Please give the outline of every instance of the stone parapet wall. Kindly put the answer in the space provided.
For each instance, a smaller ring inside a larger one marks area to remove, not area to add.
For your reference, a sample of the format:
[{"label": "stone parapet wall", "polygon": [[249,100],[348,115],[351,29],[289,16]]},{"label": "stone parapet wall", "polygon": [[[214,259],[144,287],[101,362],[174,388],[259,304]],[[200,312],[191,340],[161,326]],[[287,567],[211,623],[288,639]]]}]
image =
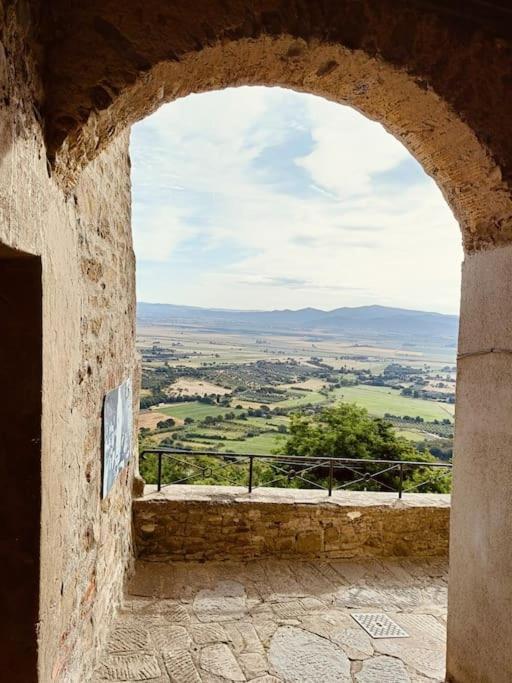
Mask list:
[{"label": "stone parapet wall", "polygon": [[250,494],[236,487],[170,486],[158,494],[146,486],[146,495],[134,501],[133,508],[134,536],[138,557],[145,560],[163,561],[196,560],[247,560],[267,557],[282,558],[326,559],[331,558],[376,558],[410,556],[420,557],[447,556],[448,548],[450,507],[449,496],[428,494],[407,494],[401,502],[394,494],[355,492],[337,492],[330,499],[325,492],[271,489],[260,489]]}]

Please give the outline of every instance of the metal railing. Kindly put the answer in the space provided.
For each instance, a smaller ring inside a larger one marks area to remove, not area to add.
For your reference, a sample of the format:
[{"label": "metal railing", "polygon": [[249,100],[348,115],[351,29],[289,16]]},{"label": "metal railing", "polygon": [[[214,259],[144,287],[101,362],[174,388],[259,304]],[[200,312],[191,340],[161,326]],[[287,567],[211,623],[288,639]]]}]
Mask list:
[{"label": "metal railing", "polygon": [[[194,451],[164,448],[148,448],[140,452],[141,463],[151,454],[155,454],[157,460],[156,483],[158,492],[164,486],[189,483],[198,477],[209,478],[221,472],[231,465],[247,466],[247,475],[245,484],[250,494],[255,488],[278,486],[283,480],[289,484],[306,484],[306,486],[294,486],[294,488],[315,488],[327,491],[329,497],[335,491],[357,486],[359,490],[367,490],[367,486],[378,486],[380,490],[387,490],[397,493],[400,499],[405,492],[417,491],[429,483],[434,483],[453,469],[450,463],[375,459],[359,459],[318,456],[293,456],[281,455],[225,453],[206,451]],[[169,459],[173,463],[194,469],[191,473],[163,484],[163,458]],[[256,482],[255,463],[264,461],[277,475],[274,479]],[[413,484],[407,481],[407,474],[415,470],[426,470],[427,479]],[[211,465],[194,462],[192,459],[202,456],[212,457],[222,462],[215,471]],[[233,481],[225,473],[223,477],[228,483],[218,484],[240,486],[240,481]],[[319,472],[323,481],[319,482],[308,478],[315,470]],[[381,480],[383,475],[388,475],[385,482]]]}]

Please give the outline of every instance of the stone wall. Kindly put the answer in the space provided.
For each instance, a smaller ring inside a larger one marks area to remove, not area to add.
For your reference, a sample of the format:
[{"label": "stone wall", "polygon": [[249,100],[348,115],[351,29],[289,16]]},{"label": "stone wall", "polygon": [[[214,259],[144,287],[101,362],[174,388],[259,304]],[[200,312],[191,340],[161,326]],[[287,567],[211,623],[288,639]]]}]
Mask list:
[{"label": "stone wall", "polygon": [[[66,195],[54,180],[47,162],[40,112],[43,98],[39,74],[41,58],[37,44],[38,20],[35,3],[18,1],[0,4],[0,243],[40,257],[42,277],[42,353],[41,478],[41,559],[39,623],[32,633],[39,641],[39,672],[22,670],[23,661],[8,671],[10,682],[78,683],[89,679],[97,652],[121,597],[123,578],[131,556],[130,510],[133,462],[121,475],[106,501],[100,499],[101,469],[101,419],[104,394],[134,372],[134,259],[131,242],[128,136],[123,133],[85,171],[74,191]],[[3,482],[20,500],[30,495],[23,476]],[[5,422],[9,413],[0,411],[0,425],[6,432],[14,426]],[[2,387],[2,401],[12,400],[8,388]],[[24,458],[24,453],[12,451],[10,457]],[[12,585],[2,584],[2,591],[13,591]],[[5,651],[7,641],[2,637],[0,647]]]},{"label": "stone wall", "polygon": [[271,489],[259,489],[250,494],[233,487],[174,486],[135,500],[133,506],[134,534],[137,555],[140,559],[159,561],[194,560],[248,560],[265,557],[286,558],[367,558],[403,556],[429,557],[447,555],[450,511],[448,496],[409,494],[401,502],[392,494],[354,492],[335,493],[330,500],[325,492]]}]

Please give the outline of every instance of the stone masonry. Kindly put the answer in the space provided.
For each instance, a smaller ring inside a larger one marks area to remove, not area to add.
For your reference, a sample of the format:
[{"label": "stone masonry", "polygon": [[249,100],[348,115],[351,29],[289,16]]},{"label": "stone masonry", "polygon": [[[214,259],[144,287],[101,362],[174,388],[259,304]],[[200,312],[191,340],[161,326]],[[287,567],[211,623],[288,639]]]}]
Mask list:
[{"label": "stone masonry", "polygon": [[[40,433],[32,441],[40,484],[30,492],[27,477],[7,477],[11,499],[33,502],[22,510],[6,504],[3,518],[14,524],[31,515],[30,528],[40,529],[40,561],[27,580],[26,564],[13,561],[18,542],[3,535],[2,600],[5,615],[1,643],[2,674],[12,683],[81,683],[89,680],[121,599],[126,570],[132,566],[131,495],[136,458],[122,474],[108,498],[101,500],[101,411],[104,394],[129,376],[138,384],[135,339],[135,269],[130,220],[129,126],[165,103],[195,92],[252,84],[293,88],[348,105],[381,124],[405,145],[437,183],[459,223],[465,247],[458,371],[447,663],[447,682],[512,681],[511,567],[512,405],[512,150],[511,119],[512,28],[510,3],[503,0],[357,0],[199,0],[192,2],[117,0],[6,0],[0,3],[0,248],[40,262],[41,371],[26,381],[41,397]],[[166,525],[154,513],[168,510],[169,556],[189,557],[225,544],[229,528],[247,554],[268,552],[267,544],[283,543],[279,553],[349,553],[373,556],[384,551],[378,542],[387,534],[394,552],[446,552],[448,507],[434,510],[381,499],[381,507],[318,505],[318,517],[310,516],[312,506],[231,501],[190,502],[191,517],[183,516],[183,503],[162,498],[134,503],[138,552],[155,558],[156,539]],[[23,452],[5,446],[18,435],[7,410],[0,411],[1,453],[6,460]],[[28,615],[14,598],[37,585],[38,614]],[[381,676],[378,661],[371,681],[400,680],[396,675]],[[198,511],[208,511],[208,535],[196,533],[203,521]],[[373,514],[387,523],[372,532],[369,525]],[[279,637],[276,648],[288,647],[289,633]],[[284,538],[295,520],[305,526]],[[351,674],[360,682],[365,676],[354,666]],[[262,531],[249,542],[248,528]],[[295,644],[310,641],[296,631]],[[219,680],[217,673],[207,672],[202,679]],[[11,391],[4,391],[4,403],[12,402]],[[12,646],[30,649],[30,658]],[[19,307],[11,315],[20,321]]]},{"label": "stone masonry", "polygon": [[[150,681],[154,683],[226,683],[230,681],[261,683],[440,683],[444,681],[446,624],[447,566],[445,558],[417,559],[384,560],[260,560],[249,562],[194,562],[182,563],[139,562],[123,608],[116,620],[92,683]],[[384,612],[404,629],[409,637],[401,639],[372,639],[352,618],[353,612]]]},{"label": "stone masonry", "polygon": [[330,500],[325,491],[269,489],[257,489],[250,495],[243,489],[234,487],[192,486],[179,485],[169,487],[134,501],[133,510],[135,544],[138,557],[145,560],[248,560],[267,557],[282,558],[373,558],[414,556],[418,557],[447,556],[450,508],[448,496],[438,495],[406,494],[402,502],[393,494],[354,492],[335,492]]}]

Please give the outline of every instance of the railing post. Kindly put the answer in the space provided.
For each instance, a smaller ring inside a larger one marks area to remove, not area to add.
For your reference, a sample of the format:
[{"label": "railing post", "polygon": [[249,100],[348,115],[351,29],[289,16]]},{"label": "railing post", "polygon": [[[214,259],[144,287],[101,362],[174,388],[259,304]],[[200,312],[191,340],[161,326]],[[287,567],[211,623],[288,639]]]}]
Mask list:
[{"label": "railing post", "polygon": [[332,459],[330,459],[329,464],[329,470],[328,491],[328,496],[330,497],[332,496],[333,482],[333,472],[334,464]]},{"label": "railing post", "polygon": [[157,491],[160,491],[161,489],[162,466],[162,454],[160,451],[158,454],[158,462],[157,483]]},{"label": "railing post", "polygon": [[404,464],[400,463],[399,470],[399,485],[398,496],[400,500],[402,498],[403,486],[403,465]]},{"label": "railing post", "polygon": [[253,488],[253,462],[254,458],[251,454],[249,457],[249,477],[248,488],[248,492],[251,493]]}]

